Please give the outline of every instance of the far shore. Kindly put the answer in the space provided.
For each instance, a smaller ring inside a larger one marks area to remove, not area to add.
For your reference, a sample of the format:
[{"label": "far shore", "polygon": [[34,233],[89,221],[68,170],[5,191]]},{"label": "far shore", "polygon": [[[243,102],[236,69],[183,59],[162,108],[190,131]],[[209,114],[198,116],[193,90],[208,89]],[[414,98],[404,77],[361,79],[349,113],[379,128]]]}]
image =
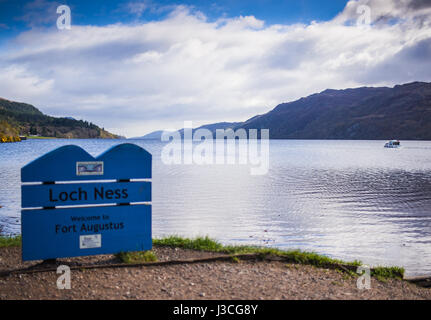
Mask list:
[{"label": "far shore", "polygon": [[36,136],[30,136],[25,135],[25,136],[7,137],[0,139],[0,143],[8,143],[21,142],[28,139],[57,139],[56,137],[52,137]]},{"label": "far shore", "polygon": [[27,139],[57,139],[56,137],[52,137],[38,136],[26,136]]}]

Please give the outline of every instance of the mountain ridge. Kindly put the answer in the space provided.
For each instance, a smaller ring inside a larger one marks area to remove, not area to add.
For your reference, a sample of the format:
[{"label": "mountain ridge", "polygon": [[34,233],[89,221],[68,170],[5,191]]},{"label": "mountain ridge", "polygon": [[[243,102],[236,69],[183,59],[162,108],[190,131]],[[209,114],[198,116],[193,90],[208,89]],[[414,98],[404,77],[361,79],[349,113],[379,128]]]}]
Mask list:
[{"label": "mountain ridge", "polygon": [[[414,140],[431,140],[431,83],[415,81],[410,83],[396,85],[392,87],[373,87],[365,86],[356,88],[336,89],[327,89],[293,101],[281,103],[266,113],[254,116],[243,122],[230,122],[232,129],[269,129],[269,135],[271,139],[320,139],[385,140],[393,139]],[[226,126],[217,127],[217,123],[205,125],[200,127],[210,127],[213,134],[217,128],[225,130]]]},{"label": "mountain ridge", "polygon": [[431,83],[421,82],[414,82],[401,85],[397,85],[392,88],[386,87],[366,87],[342,89],[338,90],[330,89],[290,102],[280,104],[267,113],[247,120],[240,127],[246,129],[258,129],[269,128],[271,139],[390,139],[394,137],[401,139],[424,140],[431,140]]},{"label": "mountain ridge", "polygon": [[[217,122],[219,123],[215,123],[199,126],[201,127],[193,128],[192,133],[193,134],[195,132],[200,129],[205,129],[209,130],[214,136],[216,128],[217,129],[223,129],[234,128],[239,124],[242,122]],[[144,135],[145,136],[131,138],[129,139],[151,140],[161,140],[161,137],[164,131],[165,130],[157,130]],[[181,129],[177,131],[180,133],[181,137],[184,137],[184,129]]]}]

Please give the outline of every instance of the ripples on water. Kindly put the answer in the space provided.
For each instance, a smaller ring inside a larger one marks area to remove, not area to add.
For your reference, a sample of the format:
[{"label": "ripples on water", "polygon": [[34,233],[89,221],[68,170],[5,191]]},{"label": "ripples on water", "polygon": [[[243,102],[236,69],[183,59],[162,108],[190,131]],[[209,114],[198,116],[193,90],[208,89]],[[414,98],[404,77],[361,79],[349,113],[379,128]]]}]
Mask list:
[{"label": "ripples on water", "polygon": [[[306,141],[296,140],[270,141],[270,168],[268,174],[263,176],[252,176],[247,165],[163,165],[160,160],[162,144],[156,141],[127,140],[145,148],[153,154],[153,236],[176,234],[187,236],[208,235],[226,243],[267,245],[283,248],[295,248],[322,253],[332,257],[347,260],[359,259],[366,263],[374,265],[403,265],[409,275],[431,274],[431,142],[402,142],[402,149],[384,149],[382,141]],[[59,146],[66,144],[78,144],[95,156],[111,146],[126,141],[104,140],[28,140],[20,143],[0,145],[0,217],[0,230],[5,234],[20,233],[20,168],[33,159]]]}]

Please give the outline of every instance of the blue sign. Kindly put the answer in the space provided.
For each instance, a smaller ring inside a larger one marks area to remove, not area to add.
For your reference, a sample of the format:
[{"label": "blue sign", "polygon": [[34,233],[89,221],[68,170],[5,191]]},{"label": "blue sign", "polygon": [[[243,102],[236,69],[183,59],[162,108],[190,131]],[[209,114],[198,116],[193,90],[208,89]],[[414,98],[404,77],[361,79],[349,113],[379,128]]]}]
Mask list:
[{"label": "blue sign", "polygon": [[22,257],[24,261],[114,253],[125,251],[151,250],[152,246],[151,217],[151,180],[152,155],[137,145],[125,143],[115,146],[99,156],[95,158],[78,146],[70,145],[61,147],[50,152],[24,166],[21,171],[22,189],[22,211],[21,215],[22,231]]}]

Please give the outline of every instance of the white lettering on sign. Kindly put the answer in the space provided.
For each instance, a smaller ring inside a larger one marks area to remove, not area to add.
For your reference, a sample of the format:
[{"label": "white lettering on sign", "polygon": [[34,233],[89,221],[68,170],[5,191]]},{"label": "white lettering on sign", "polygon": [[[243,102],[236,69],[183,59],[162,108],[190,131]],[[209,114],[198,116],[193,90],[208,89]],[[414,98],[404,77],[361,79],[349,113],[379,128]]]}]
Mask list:
[{"label": "white lettering on sign", "polygon": [[104,165],[103,161],[93,161],[89,162],[77,162],[76,165],[76,173],[78,176],[89,175],[103,175],[104,173]]},{"label": "white lettering on sign", "polygon": [[100,248],[101,246],[101,234],[95,234],[93,235],[81,235],[80,238],[80,249]]}]

